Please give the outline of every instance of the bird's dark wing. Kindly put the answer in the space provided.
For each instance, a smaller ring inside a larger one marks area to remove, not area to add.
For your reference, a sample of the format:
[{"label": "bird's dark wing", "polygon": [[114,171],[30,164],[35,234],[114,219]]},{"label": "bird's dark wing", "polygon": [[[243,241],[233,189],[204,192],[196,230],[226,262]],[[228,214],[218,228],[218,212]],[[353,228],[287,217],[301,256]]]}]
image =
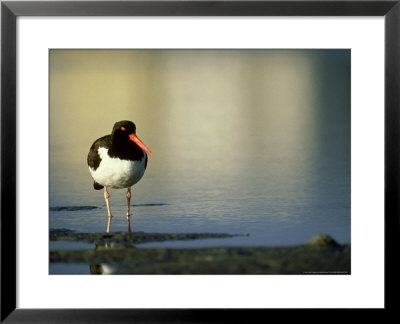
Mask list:
[{"label": "bird's dark wing", "polygon": [[104,188],[104,186],[100,184],[95,181],[94,182],[93,186],[95,190],[99,190]]},{"label": "bird's dark wing", "polygon": [[146,171],[148,161],[148,157],[146,153],[145,158],[145,169]]},{"label": "bird's dark wing", "polygon": [[98,148],[103,147],[107,149],[110,147],[111,143],[111,137],[110,135],[106,135],[96,140],[92,145],[89,151],[87,158],[87,163],[89,167],[95,170],[97,169],[100,164],[101,160],[101,159],[98,153]]}]

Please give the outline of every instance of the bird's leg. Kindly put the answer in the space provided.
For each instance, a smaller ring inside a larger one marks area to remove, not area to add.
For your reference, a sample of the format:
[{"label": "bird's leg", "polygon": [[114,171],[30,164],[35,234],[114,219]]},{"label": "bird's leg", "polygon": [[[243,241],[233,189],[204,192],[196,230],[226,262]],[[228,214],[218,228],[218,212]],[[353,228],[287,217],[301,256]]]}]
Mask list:
[{"label": "bird's leg", "polygon": [[127,190],[126,199],[127,197],[127,211],[126,216],[128,224],[128,232],[131,232],[130,219],[130,205],[131,193],[131,189],[130,186]]},{"label": "bird's leg", "polygon": [[131,194],[131,190],[130,186],[127,190],[126,199],[127,197],[127,211],[126,216],[128,220],[130,217],[130,204]]},{"label": "bird's leg", "polygon": [[111,224],[112,215],[111,212],[110,208],[109,199],[110,195],[107,190],[107,188],[105,185],[104,190],[104,197],[106,202],[108,214],[108,219],[107,232],[110,232]]}]

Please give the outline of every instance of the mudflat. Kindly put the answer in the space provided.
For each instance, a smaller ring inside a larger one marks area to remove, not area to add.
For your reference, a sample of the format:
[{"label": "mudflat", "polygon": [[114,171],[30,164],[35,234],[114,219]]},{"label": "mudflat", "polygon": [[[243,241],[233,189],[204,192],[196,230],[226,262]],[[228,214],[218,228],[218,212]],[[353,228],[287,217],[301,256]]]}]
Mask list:
[{"label": "mudflat", "polygon": [[79,264],[88,264],[91,274],[306,274],[346,275],[351,273],[350,259],[351,253],[351,245],[341,245],[329,236],[323,235],[317,235],[302,245],[273,247],[218,247],[196,248],[141,248],[140,243],[176,240],[193,240],[198,239],[231,237],[237,234],[209,233],[184,233],[180,234],[168,233],[122,232],[108,233],[81,233],[63,229],[50,230],[50,241],[81,242],[93,243],[93,249],[68,250],[68,249],[50,251],[50,263]]}]

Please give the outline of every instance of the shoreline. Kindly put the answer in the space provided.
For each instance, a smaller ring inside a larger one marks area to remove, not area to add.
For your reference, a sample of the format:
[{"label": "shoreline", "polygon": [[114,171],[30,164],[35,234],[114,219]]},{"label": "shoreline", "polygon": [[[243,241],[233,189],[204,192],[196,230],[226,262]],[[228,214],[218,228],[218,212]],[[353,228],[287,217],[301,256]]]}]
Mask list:
[{"label": "shoreline", "polygon": [[[292,246],[264,247],[223,247],[191,248],[140,248],[140,243],[176,240],[190,240],[210,238],[218,238],[238,236],[238,234],[210,233],[185,233],[181,234],[163,233],[126,232],[104,233],[83,233],[62,229],[50,230],[50,241],[83,242],[93,243],[93,249],[67,250],[58,250],[50,251],[49,258],[51,264],[88,264],[91,274],[323,274],[346,275],[351,274],[351,244],[340,245],[330,236],[319,234],[303,244]],[[239,234],[240,236],[249,234]]]}]

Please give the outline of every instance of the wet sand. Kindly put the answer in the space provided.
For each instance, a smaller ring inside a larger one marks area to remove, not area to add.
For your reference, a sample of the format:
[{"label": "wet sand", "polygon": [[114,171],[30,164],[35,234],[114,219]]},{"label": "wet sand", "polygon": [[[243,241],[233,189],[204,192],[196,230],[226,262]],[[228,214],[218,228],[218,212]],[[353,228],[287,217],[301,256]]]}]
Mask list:
[{"label": "wet sand", "polygon": [[93,249],[69,250],[60,250],[50,251],[50,263],[79,264],[88,264],[91,274],[350,274],[350,245],[341,245],[327,235],[318,235],[301,245],[276,247],[224,247],[202,248],[140,248],[140,243],[176,240],[190,240],[210,238],[219,238],[237,236],[233,234],[209,233],[185,233],[181,234],[163,233],[126,232],[106,233],[81,233],[62,229],[50,230],[50,241],[56,241],[93,243]]}]

